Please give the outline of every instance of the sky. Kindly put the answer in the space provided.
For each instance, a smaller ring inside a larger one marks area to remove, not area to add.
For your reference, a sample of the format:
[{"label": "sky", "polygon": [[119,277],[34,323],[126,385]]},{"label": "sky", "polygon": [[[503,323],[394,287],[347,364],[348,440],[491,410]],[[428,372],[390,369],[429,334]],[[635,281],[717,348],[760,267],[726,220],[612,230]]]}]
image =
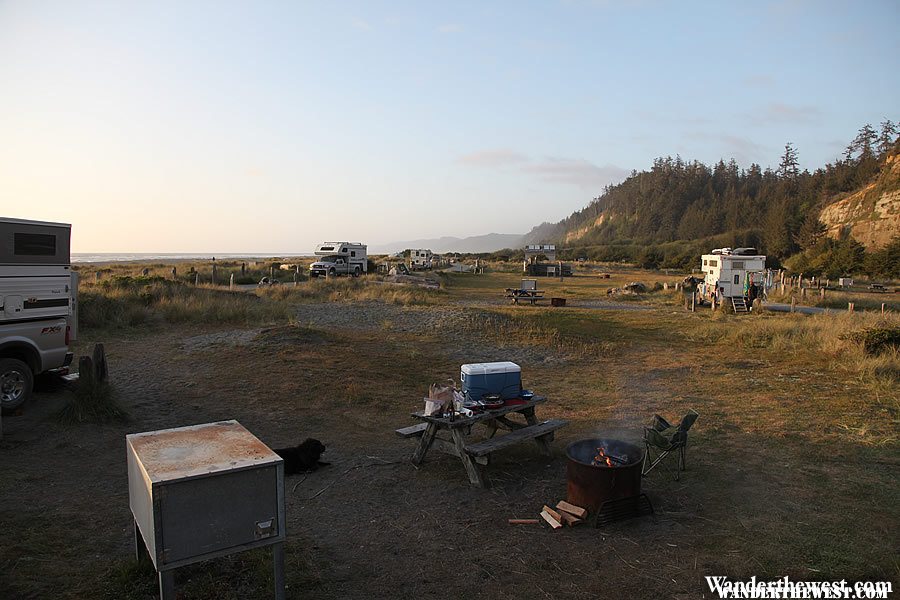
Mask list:
[{"label": "sky", "polygon": [[900,119],[900,1],[853,2],[782,0],[772,2],[567,0],[442,2],[158,0],[154,1],[0,0],[0,215],[72,223],[74,252],[307,253],[322,240],[350,240],[373,244],[432,237],[526,232],[541,222],[563,219],[633,171],[649,168],[656,156],[676,155],[709,163],[733,157],[742,166],[776,166],[787,141],[798,149],[801,167],[813,169],[837,158],[862,124]]}]

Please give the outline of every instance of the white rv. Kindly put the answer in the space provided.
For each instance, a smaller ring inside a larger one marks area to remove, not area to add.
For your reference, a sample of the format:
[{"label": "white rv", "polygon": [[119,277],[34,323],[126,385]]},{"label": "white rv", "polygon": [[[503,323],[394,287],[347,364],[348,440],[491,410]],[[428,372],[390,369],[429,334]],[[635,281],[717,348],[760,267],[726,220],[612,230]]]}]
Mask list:
[{"label": "white rv", "polygon": [[310,277],[326,276],[349,275],[356,277],[367,272],[367,246],[361,243],[341,242],[325,242],[318,245],[314,254],[318,259],[309,266]]},{"label": "white rv", "polygon": [[711,254],[703,255],[701,267],[705,278],[700,289],[702,299],[740,299],[751,302],[764,290],[766,279],[765,255],[758,254],[755,248],[724,248],[713,250]]},{"label": "white rv", "polygon": [[410,260],[409,258],[410,268],[414,270],[419,269],[431,269],[433,265],[433,252],[429,249],[412,249],[410,252]]},{"label": "white rv", "polygon": [[0,217],[0,408],[8,411],[17,408],[27,400],[33,389],[34,376],[45,371],[67,367],[74,356],[69,350],[70,341],[75,339],[77,328],[77,297],[78,275],[71,270],[70,259],[71,226],[67,224],[7,218]]}]

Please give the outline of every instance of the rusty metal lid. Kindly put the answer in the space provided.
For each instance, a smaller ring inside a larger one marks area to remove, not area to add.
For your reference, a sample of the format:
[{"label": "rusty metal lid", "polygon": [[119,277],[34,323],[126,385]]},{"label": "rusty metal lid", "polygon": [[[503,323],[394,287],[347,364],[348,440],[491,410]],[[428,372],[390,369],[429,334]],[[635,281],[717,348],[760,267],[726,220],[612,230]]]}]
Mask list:
[{"label": "rusty metal lid", "polygon": [[279,456],[235,420],[225,421],[126,435],[126,443],[130,446],[150,481],[154,483],[207,475],[222,471],[237,470],[282,461]]}]

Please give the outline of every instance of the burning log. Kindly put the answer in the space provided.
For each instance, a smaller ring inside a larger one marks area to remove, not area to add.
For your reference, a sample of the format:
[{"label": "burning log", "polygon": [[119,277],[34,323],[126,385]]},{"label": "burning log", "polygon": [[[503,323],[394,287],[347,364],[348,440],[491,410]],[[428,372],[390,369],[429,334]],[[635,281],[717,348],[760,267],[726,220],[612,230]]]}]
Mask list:
[{"label": "burning log", "polygon": [[597,453],[593,458],[591,464],[593,466],[601,466],[605,465],[611,467],[613,466],[613,462],[623,465],[629,463],[626,459],[613,455],[607,453],[604,447],[597,447]]}]

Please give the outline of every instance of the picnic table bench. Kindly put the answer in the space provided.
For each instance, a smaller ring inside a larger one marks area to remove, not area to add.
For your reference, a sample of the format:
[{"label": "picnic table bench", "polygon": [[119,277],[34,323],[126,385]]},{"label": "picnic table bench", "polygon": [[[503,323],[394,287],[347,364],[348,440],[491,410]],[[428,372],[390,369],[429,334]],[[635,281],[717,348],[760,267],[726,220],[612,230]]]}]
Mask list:
[{"label": "picnic table bench", "polygon": [[[429,449],[433,447],[445,453],[458,457],[462,463],[473,485],[485,487],[486,483],[482,470],[489,462],[490,453],[533,439],[546,457],[550,455],[549,443],[553,438],[554,432],[568,424],[567,420],[555,419],[539,422],[535,415],[535,407],[548,399],[542,396],[535,396],[528,400],[477,413],[472,416],[458,415],[452,420],[448,417],[425,415],[423,411],[415,412],[410,415],[423,423],[395,430],[398,435],[405,438],[419,437],[419,442],[412,456],[412,462],[417,465],[422,463]],[[476,424],[485,424],[489,433],[487,439],[476,441],[467,438]],[[523,416],[525,423],[509,418],[515,414]],[[500,429],[509,432],[495,437]],[[449,433],[449,438],[438,435],[445,432]]]},{"label": "picnic table bench", "polygon": [[517,304],[521,301],[528,302],[533,305],[544,297],[544,290],[536,290],[512,288],[506,288],[506,298],[511,299],[513,304]]}]

